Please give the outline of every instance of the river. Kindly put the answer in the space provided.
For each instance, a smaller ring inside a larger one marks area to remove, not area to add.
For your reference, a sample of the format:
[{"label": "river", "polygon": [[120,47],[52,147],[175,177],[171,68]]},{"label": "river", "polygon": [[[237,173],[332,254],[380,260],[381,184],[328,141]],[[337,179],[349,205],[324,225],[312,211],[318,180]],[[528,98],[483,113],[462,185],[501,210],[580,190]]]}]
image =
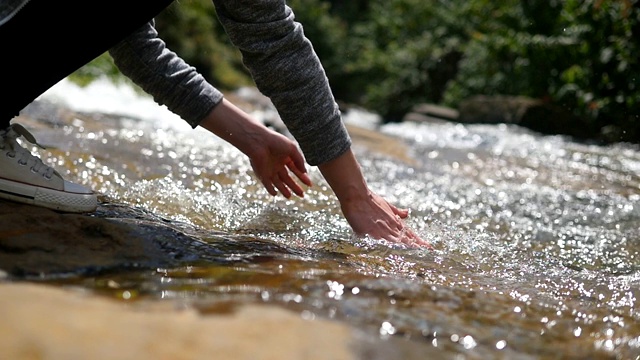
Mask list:
[{"label": "river", "polygon": [[[218,252],[216,257],[177,268],[140,269],[93,276],[78,276],[62,281],[126,301],[167,301],[208,310],[222,303],[262,302],[280,305],[309,318],[330,318],[358,327],[373,337],[406,339],[446,359],[480,358],[540,359],[553,358],[630,359],[640,357],[640,253],[640,148],[627,144],[602,146],[579,143],[557,136],[542,136],[517,126],[401,123],[377,126],[378,131],[399,140],[409,149],[405,161],[358,145],[354,147],[371,188],[395,204],[411,210],[408,225],[433,244],[434,250],[408,248],[370,239],[353,237],[336,201],[316,168],[308,168],[314,184],[302,199],[273,198],[256,182],[247,159],[231,146],[199,129],[193,130],[147,98],[103,85],[81,89],[62,82],[44,97],[70,101],[78,110],[128,112],[130,117],[105,118],[98,123],[80,119],[54,133],[36,134],[55,146],[49,155],[56,157],[55,166],[68,178],[99,190],[103,204],[122,204],[176,223]],[[347,123],[375,126],[373,115],[356,111],[344,115]]]}]

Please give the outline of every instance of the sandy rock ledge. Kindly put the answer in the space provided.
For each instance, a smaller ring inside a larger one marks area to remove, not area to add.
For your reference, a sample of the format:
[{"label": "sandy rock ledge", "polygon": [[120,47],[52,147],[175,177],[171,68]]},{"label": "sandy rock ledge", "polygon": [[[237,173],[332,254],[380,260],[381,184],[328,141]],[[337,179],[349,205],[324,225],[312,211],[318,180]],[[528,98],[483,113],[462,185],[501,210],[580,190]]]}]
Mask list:
[{"label": "sandy rock ledge", "polygon": [[0,347],[3,359],[192,359],[354,359],[352,348],[355,334],[348,326],[322,319],[306,320],[293,313],[277,307],[262,305],[246,305],[229,314],[203,315],[193,310],[143,308],[90,294],[56,287],[26,283],[0,283]]}]

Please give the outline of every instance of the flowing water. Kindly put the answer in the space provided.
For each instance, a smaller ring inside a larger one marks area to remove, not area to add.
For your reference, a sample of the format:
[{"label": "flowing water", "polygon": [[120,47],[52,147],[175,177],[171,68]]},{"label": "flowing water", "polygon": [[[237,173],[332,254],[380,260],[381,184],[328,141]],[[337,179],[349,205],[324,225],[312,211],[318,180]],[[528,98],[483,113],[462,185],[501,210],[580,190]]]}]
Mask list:
[{"label": "flowing water", "polygon": [[[141,269],[64,280],[125,301],[168,301],[205,310],[227,303],[268,303],[284,306],[307,318],[322,317],[344,321],[378,338],[403,338],[445,358],[593,358],[631,359],[640,357],[640,202],[640,148],[630,145],[595,146],[573,142],[561,137],[541,136],[517,127],[498,125],[420,124],[408,123],[383,125],[378,130],[407,144],[409,162],[355,145],[355,149],[371,188],[393,203],[411,210],[408,225],[434,245],[434,250],[416,249],[353,237],[337,202],[315,167],[309,169],[314,184],[302,199],[271,198],[252,175],[248,160],[234,148],[200,130],[162,120],[104,119],[98,123],[79,119],[55,132],[37,133],[56,149],[44,153],[56,157],[55,166],[72,180],[86,184],[103,194],[104,204],[122,204],[161,217],[201,240],[216,256],[176,268]],[[354,113],[345,117],[354,123],[370,115]]]}]

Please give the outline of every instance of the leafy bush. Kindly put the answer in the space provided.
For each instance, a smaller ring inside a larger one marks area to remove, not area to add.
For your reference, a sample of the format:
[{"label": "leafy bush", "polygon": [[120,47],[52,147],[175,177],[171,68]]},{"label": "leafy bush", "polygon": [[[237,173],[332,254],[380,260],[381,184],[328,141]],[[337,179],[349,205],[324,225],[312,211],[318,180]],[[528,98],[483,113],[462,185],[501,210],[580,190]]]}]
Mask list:
[{"label": "leafy bush", "polygon": [[[592,130],[593,137],[611,141],[617,140],[636,141],[640,138],[640,70],[639,64],[640,12],[639,0],[509,0],[501,1],[479,0],[457,1],[409,0],[291,0],[287,3],[293,8],[325,67],[337,99],[363,106],[379,113],[388,121],[398,120],[416,104],[427,102],[457,106],[461,100],[477,94],[523,95],[544,100],[567,109],[583,121],[585,128]],[[215,17],[215,10],[209,0],[193,0],[186,2],[176,2],[156,19],[159,32],[169,47],[198,69],[211,82],[222,89],[232,89],[252,83],[240,60],[239,52],[232,47]],[[107,59],[100,58],[74,75],[84,82],[99,72],[115,73]]]},{"label": "leafy bush", "polygon": [[106,77],[115,83],[120,83],[125,82],[132,83],[121,74],[115,65],[111,57],[106,52],[86,65],[77,70],[69,76],[69,79],[80,86],[84,86],[88,85],[99,77]]},{"label": "leafy bush", "polygon": [[156,18],[156,27],[160,36],[166,43],[169,49],[177,53],[191,65],[193,66],[215,86],[221,89],[234,89],[240,86],[252,84],[250,77],[241,62],[240,53],[232,46],[220,24],[216,19],[215,10],[211,0],[191,0],[187,2],[175,2],[171,5]]},{"label": "leafy bush", "polygon": [[[322,44],[318,52],[327,69],[331,83],[338,98],[360,104],[378,112],[389,121],[400,119],[416,103],[427,102],[440,103],[455,107],[462,100],[476,94],[523,95],[541,99],[563,107],[582,119],[586,128],[591,129],[593,137],[608,141],[613,140],[637,141],[640,136],[640,77],[638,39],[640,35],[640,8],[637,0],[608,1],[604,0],[507,0],[499,2],[484,0],[457,2],[415,0],[380,0],[345,2],[340,1],[296,0],[291,3],[305,29],[312,28],[307,34],[315,44]],[[306,12],[310,3],[314,7],[329,4],[320,15]],[[316,29],[319,23],[337,23]]]},{"label": "leafy bush", "polygon": [[558,1],[524,0],[513,4],[511,15],[504,18],[495,18],[489,31],[481,30],[471,37],[465,45],[465,55],[460,64],[460,72],[452,80],[445,96],[445,103],[455,106],[461,99],[474,94],[502,94],[525,95],[546,100],[564,107],[583,120],[585,126],[592,129],[592,137],[608,141],[620,140],[635,141],[640,137],[638,117],[640,110],[640,76],[638,44],[637,39],[640,34],[640,10],[630,1],[574,0]]},{"label": "leafy bush", "polygon": [[[460,28],[451,27],[447,29],[446,24],[434,20],[446,16],[452,5],[438,7],[426,6],[425,0],[393,0],[353,3],[348,7],[336,1],[333,8],[326,10],[335,17],[334,22],[338,24],[322,31],[307,31],[307,35],[314,44],[322,44],[319,55],[327,67],[328,76],[337,97],[348,102],[354,102],[378,112],[389,120],[399,120],[416,102],[439,101],[445,84],[454,75],[460,55]],[[308,14],[305,7],[314,0],[297,0],[291,5],[306,29],[314,26],[314,17]],[[329,47],[333,50],[329,54],[321,50]]]}]

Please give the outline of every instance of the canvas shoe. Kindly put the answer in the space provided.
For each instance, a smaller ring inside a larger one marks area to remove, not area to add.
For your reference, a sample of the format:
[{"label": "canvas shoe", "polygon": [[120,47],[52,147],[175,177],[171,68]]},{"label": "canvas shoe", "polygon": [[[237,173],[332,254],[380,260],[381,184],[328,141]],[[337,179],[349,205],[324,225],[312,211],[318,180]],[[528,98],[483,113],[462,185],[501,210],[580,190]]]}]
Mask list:
[{"label": "canvas shoe", "polygon": [[20,145],[16,140],[21,136],[29,142],[35,145],[40,146],[35,139],[23,126],[14,123],[4,130],[0,130],[0,198],[21,202],[65,212],[81,213],[94,211],[97,207],[97,197],[94,192],[80,185],[64,180],[60,174],[52,168],[44,164],[42,160]]}]

